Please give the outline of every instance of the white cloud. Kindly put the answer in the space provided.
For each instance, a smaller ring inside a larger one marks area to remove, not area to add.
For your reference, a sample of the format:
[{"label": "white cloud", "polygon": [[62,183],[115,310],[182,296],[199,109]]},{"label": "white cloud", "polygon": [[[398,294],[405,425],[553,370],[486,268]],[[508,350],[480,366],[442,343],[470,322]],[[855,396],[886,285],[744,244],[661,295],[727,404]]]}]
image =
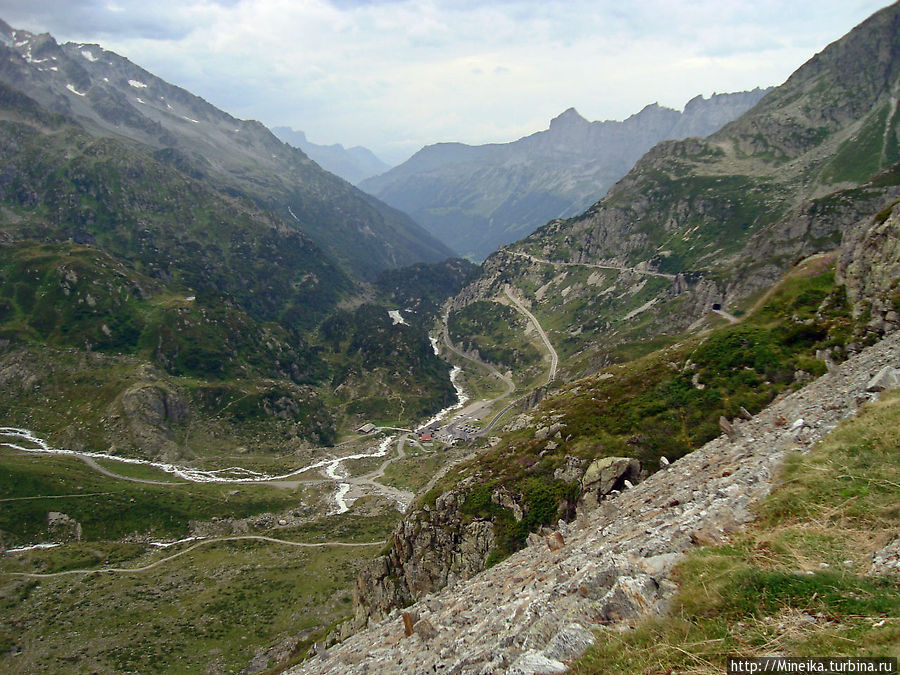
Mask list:
[{"label": "white cloud", "polygon": [[545,127],[549,119],[571,105],[589,119],[621,119],[653,101],[679,108],[692,96],[778,84],[817,51],[878,9],[881,3],[868,0],[717,0],[645,0],[637,4],[597,0],[504,0],[487,4],[473,0],[188,0],[152,3],[117,0],[114,12],[101,0],[38,3],[7,0],[3,18],[16,26],[53,32],[58,38],[100,42],[159,75],[198,94],[235,115],[304,130],[315,143],[363,144],[393,160],[435,140],[457,140],[474,143],[510,140]]}]

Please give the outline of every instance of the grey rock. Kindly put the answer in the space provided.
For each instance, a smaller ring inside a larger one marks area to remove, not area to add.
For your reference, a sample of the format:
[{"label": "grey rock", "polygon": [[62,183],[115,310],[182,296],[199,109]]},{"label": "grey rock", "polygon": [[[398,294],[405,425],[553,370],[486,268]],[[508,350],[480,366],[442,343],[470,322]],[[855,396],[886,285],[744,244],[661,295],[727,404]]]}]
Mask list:
[{"label": "grey rock", "polygon": [[584,463],[580,458],[567,455],[563,466],[557,468],[554,472],[554,479],[561,480],[567,482],[576,482],[581,480],[583,474],[582,467]]},{"label": "grey rock", "polygon": [[900,538],[898,538],[874,554],[870,573],[879,575],[888,574],[896,574],[900,573]]},{"label": "grey rock", "polygon": [[55,539],[66,539],[80,541],[82,536],[82,527],[80,523],[73,518],[66,514],[61,512],[49,511],[47,517],[48,529]]},{"label": "grey rock", "polygon": [[641,467],[639,461],[633,458],[615,457],[606,457],[594,461],[589,465],[582,478],[582,488],[584,492],[594,492],[600,495],[608,494],[614,489],[621,485],[625,479],[639,480]]},{"label": "grey rock", "polygon": [[724,416],[720,416],[718,423],[719,429],[731,439],[737,438],[738,433],[734,425],[727,419]]},{"label": "grey rock", "polygon": [[548,659],[563,661],[570,661],[580,656],[595,642],[594,633],[578,623],[571,623],[564,627],[554,636],[544,654]]},{"label": "grey rock", "polygon": [[545,537],[545,540],[550,551],[557,551],[561,549],[564,545],[564,539],[561,533],[557,532],[553,532]]},{"label": "grey rock", "polygon": [[600,617],[605,621],[611,623],[632,619],[636,619],[650,614],[659,597],[659,585],[650,575],[637,575],[635,576],[620,576],[610,590],[600,601]]},{"label": "grey rock", "polygon": [[866,390],[870,392],[880,392],[900,386],[900,371],[892,366],[885,366],[867,383]]},{"label": "grey rock", "polygon": [[565,664],[557,660],[549,658],[543,654],[536,650],[529,650],[518,658],[507,671],[509,675],[549,675],[559,673],[565,673],[568,669]]}]

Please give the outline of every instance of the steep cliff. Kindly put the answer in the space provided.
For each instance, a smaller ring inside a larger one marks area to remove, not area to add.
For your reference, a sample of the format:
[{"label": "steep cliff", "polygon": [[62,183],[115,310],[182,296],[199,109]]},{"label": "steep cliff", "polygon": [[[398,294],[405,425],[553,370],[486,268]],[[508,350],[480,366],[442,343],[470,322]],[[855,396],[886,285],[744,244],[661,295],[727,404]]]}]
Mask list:
[{"label": "steep cliff", "polygon": [[838,271],[847,288],[848,296],[854,306],[854,312],[861,319],[867,330],[880,335],[900,328],[900,206],[896,201],[889,204],[872,219],[865,219],[848,234],[847,241],[841,252]]}]

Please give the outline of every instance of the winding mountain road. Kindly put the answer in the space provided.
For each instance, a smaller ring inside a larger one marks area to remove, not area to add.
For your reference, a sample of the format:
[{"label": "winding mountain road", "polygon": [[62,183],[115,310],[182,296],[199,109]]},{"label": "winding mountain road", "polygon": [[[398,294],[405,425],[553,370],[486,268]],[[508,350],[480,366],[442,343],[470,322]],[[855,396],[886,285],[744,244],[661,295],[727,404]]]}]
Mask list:
[{"label": "winding mountain road", "polygon": [[360,476],[347,478],[346,482],[351,483],[351,491],[347,494],[352,498],[357,498],[363,494],[361,487],[366,485],[379,494],[393,500],[405,508],[411,503],[416,495],[412,492],[379,482],[377,479],[382,478],[388,465],[395,461],[399,461],[407,458],[404,449],[404,445],[408,438],[402,434],[397,441],[397,455],[386,458],[377,469]]},{"label": "winding mountain road", "polygon": [[131,477],[118,474],[104,467],[92,458],[87,456],[75,454],[80,459],[92,469],[108,477],[139,483],[155,485],[168,485],[172,486],[179,485],[188,485],[189,481],[163,481]]},{"label": "winding mountain road", "polygon": [[532,313],[522,304],[520,300],[513,295],[509,284],[504,284],[504,290],[506,295],[514,304],[520,313],[525,315],[536,329],[549,353],[551,358],[551,364],[548,376],[547,383],[555,381],[558,363],[558,355],[549,340],[546,333]]},{"label": "winding mountain road", "polygon": [[291,546],[311,548],[330,546],[346,547],[369,546],[376,546],[385,545],[385,541],[353,543],[333,541],[310,543],[288,541],[260,535],[242,535],[238,536],[213,538],[200,541],[184,550],[144,566],[133,568],[106,568],[69,570],[52,573],[36,573],[10,572],[4,573],[13,576],[18,576],[32,578],[50,578],[81,574],[126,573],[138,573],[150,570],[174,559],[187,554],[202,546],[218,542],[244,540],[257,540]]},{"label": "winding mountain road", "polygon": [[548,264],[554,266],[576,266],[593,268],[597,269],[612,270],[662,278],[672,280],[676,279],[676,275],[664,273],[633,267],[609,265],[605,265],[596,263],[579,263],[568,261],[554,261],[538,258],[530,254],[518,251],[506,251],[508,254],[523,257],[537,263]]}]

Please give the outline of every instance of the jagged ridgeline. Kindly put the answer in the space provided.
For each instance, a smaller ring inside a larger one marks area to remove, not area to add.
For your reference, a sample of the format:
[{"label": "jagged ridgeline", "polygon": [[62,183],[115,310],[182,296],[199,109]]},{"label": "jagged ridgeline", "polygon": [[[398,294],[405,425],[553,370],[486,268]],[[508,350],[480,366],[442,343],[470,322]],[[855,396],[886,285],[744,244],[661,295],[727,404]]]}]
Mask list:
[{"label": "jagged ridgeline", "polygon": [[22,91],[47,110],[69,116],[94,135],[126,138],[162,152],[156,157],[227,194],[241,196],[274,213],[281,221],[302,231],[352,275],[373,280],[381,270],[422,261],[434,263],[447,257],[451,252],[406,216],[320,168],[302,152],[280,141],[261,123],[236,119],[189,92],[163,80],[118,55],[95,45],[66,43],[60,46],[52,37],[14,30],[0,21],[0,80]]},{"label": "jagged ridgeline", "polygon": [[[222,139],[223,113],[99,48],[60,47],[47,36],[18,35],[21,53],[0,44],[0,338],[2,367],[0,412],[8,424],[42,428],[57,443],[69,448],[118,449],[174,459],[224,445],[288,449],[302,443],[333,444],[341,428],[375,415],[393,422],[409,422],[452,401],[448,367],[436,357],[426,337],[436,306],[472,277],[469,264],[458,261],[432,267],[423,262],[412,275],[396,274],[385,288],[364,281],[399,264],[441,258],[446,251],[402,216],[323,171],[257,125],[233,120],[232,134],[250,134],[239,153]],[[202,121],[159,122],[136,115],[141,104],[122,97],[121,87],[142,92],[159,86],[158,106],[204,115]],[[418,292],[430,300],[406,324],[396,328],[388,314],[405,290],[405,299]],[[262,161],[261,149],[274,150],[288,154],[282,164]],[[206,125],[208,132],[187,134],[177,126]],[[339,305],[357,306],[363,296],[368,303],[350,312]],[[53,78],[75,81],[69,90]]]},{"label": "jagged ridgeline", "polygon": [[359,183],[365,190],[412,215],[414,219],[460,254],[481,260],[503,245],[526,236],[552,218],[578,215],[609,189],[650,147],[663,140],[708,135],[752,107],[768,90],[757,89],[746,93],[716,94],[708,99],[698,96],[687,103],[683,113],[653,104],[623,121],[588,122],[571,108],[552,120],[548,129],[509,143],[472,146],[456,143],[441,143],[425,147],[398,167]]}]

